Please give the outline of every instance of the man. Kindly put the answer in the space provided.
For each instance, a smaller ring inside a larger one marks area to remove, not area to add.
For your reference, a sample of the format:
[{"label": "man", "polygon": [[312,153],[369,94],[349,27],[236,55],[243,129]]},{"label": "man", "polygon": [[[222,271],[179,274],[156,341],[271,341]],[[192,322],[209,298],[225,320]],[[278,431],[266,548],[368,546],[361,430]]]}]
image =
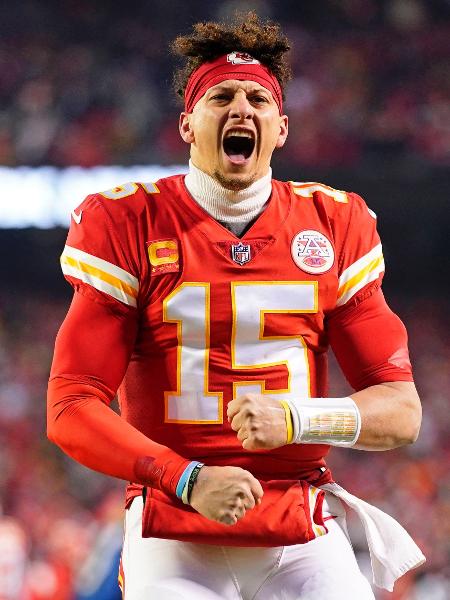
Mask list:
[{"label": "man", "polygon": [[[396,522],[342,490],[333,481],[324,459],[330,445],[382,451],[415,441],[422,413],[411,375],[404,326],[385,304],[380,288],[384,266],[374,215],[358,196],[315,183],[284,183],[271,179],[270,161],[274,150],[283,146],[288,133],[288,118],[283,112],[283,88],[290,76],[284,55],[290,46],[276,25],[262,23],[253,15],[228,25],[197,24],[192,35],[176,39],[174,49],[189,59],[175,80],[186,105],[179,122],[180,134],[191,150],[190,173],[149,184],[129,183],[90,197],[76,210],[62,258],[63,273],[76,290],[72,304],[58,336],[49,387],[48,436],[74,458],[92,469],[128,480],[126,526],[120,578],[126,600],[149,598],[218,599],[373,598],[370,587],[359,571],[346,534],[343,499],[358,510],[368,527],[376,581],[388,588],[401,573],[423,561],[422,555]],[[349,398],[326,398],[326,351],[330,344],[355,391]],[[397,539],[394,558],[382,540],[387,529]],[[122,417],[107,407],[118,388]]]}]

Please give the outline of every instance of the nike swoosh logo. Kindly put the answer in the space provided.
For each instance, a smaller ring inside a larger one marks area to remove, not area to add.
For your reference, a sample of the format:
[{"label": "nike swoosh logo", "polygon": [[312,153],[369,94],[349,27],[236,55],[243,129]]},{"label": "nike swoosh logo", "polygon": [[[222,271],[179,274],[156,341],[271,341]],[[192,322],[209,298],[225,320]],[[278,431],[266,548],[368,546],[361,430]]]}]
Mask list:
[{"label": "nike swoosh logo", "polygon": [[72,210],[71,214],[74,220],[77,224],[80,224],[82,217],[82,211],[83,213],[82,209],[78,215],[74,210]]}]

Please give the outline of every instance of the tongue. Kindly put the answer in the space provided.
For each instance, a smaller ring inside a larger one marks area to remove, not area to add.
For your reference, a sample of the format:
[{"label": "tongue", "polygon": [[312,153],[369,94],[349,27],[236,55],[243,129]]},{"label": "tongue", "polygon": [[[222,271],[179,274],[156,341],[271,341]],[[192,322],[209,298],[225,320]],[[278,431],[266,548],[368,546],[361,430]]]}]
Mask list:
[{"label": "tongue", "polygon": [[230,154],[232,153],[228,154],[229,157],[232,162],[239,163],[244,162],[246,159],[245,155],[241,153],[239,154]]}]

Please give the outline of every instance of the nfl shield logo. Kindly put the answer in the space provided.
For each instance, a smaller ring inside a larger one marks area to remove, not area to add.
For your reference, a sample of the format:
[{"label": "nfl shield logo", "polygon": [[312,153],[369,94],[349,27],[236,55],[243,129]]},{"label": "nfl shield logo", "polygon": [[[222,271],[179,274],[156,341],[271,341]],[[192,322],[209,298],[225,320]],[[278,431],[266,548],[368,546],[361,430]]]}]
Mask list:
[{"label": "nfl shield logo", "polygon": [[242,265],[248,262],[251,258],[251,254],[250,245],[245,245],[241,243],[235,245],[235,244],[231,245],[232,258],[235,263]]}]

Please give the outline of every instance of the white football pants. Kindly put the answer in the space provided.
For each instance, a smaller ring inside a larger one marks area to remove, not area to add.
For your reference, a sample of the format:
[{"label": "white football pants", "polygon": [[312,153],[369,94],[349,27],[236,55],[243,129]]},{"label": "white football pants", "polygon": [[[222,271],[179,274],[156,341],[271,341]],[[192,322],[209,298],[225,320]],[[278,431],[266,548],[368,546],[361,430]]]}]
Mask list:
[{"label": "white football pants", "polygon": [[153,538],[141,538],[143,500],[139,497],[134,500],[130,509],[126,511],[124,544],[122,558],[125,588],[124,600],[374,600],[374,595],[368,582],[359,569],[348,536],[345,520],[345,510],[340,500],[327,492],[324,504],[324,516],[335,515],[336,519],[328,519],[326,523],[329,533],[308,543],[291,546],[267,548],[243,548],[207,545]]}]

